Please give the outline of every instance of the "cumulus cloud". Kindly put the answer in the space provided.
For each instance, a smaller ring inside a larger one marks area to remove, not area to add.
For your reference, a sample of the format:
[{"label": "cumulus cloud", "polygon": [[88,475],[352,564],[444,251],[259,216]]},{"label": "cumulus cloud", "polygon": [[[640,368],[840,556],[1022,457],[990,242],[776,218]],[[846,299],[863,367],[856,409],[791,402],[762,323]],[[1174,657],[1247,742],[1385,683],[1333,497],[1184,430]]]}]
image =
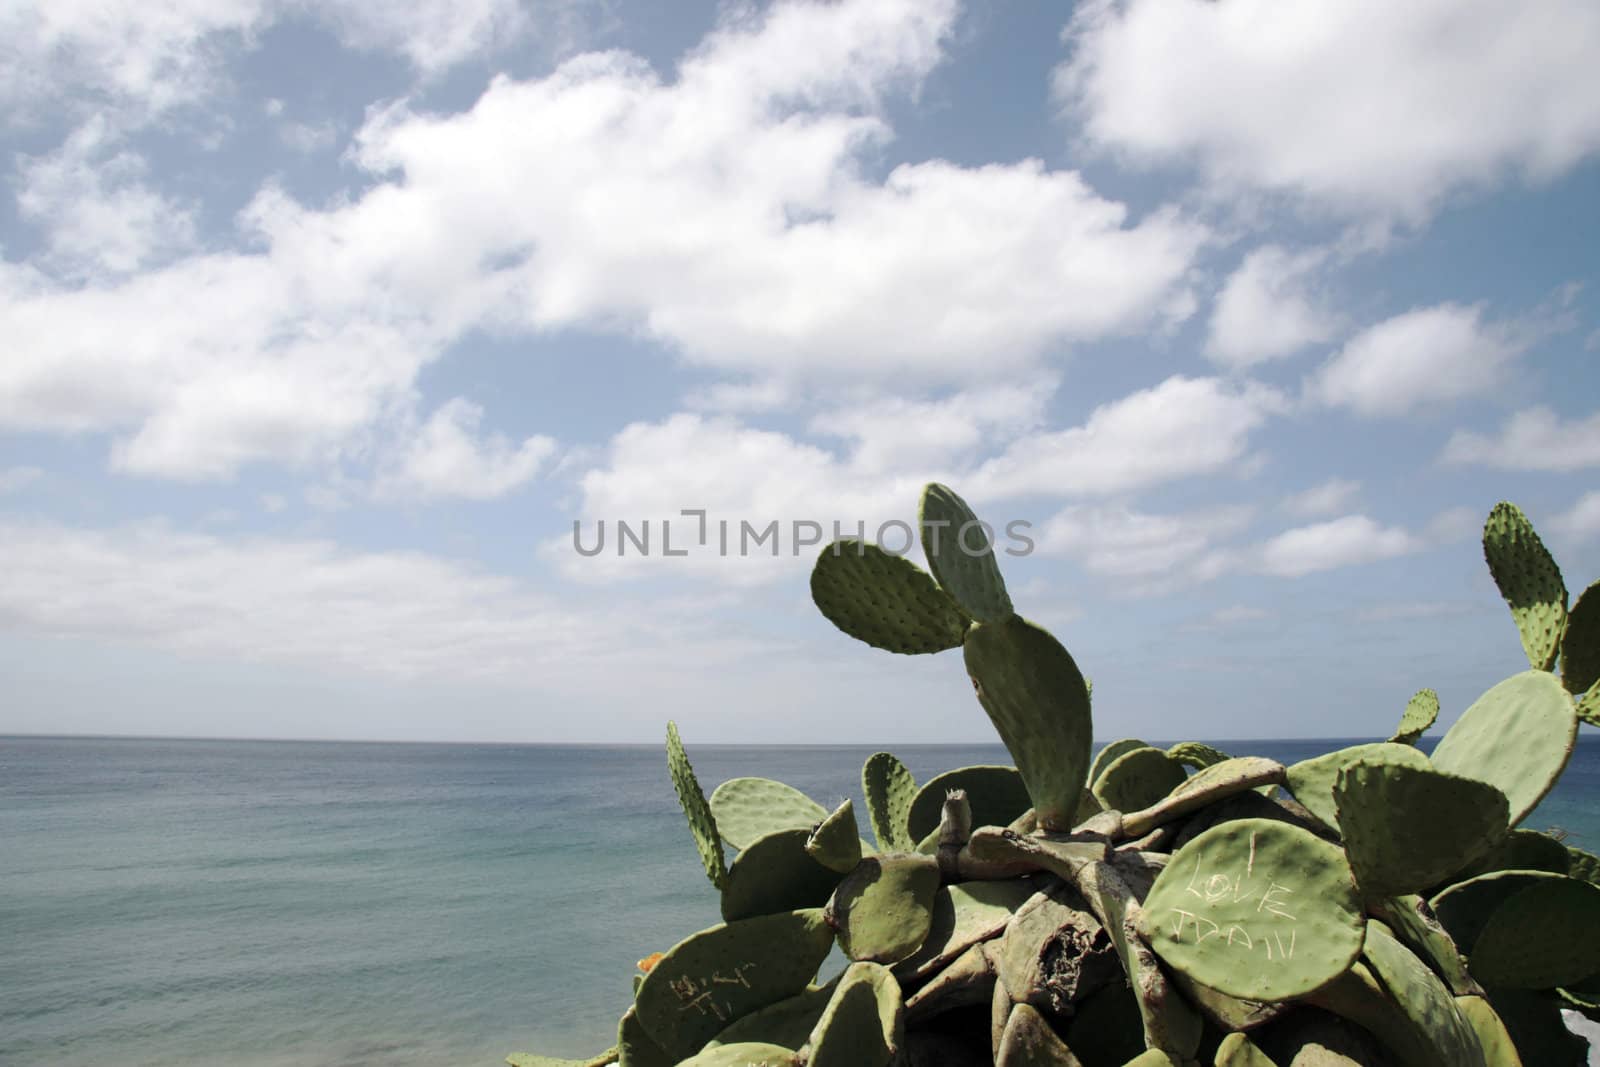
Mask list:
[{"label": "cumulus cloud", "polygon": [[1377,323],[1351,338],[1308,382],[1308,392],[1326,404],[1347,407],[1365,416],[1401,416],[1425,404],[1448,403],[1490,391],[1503,381],[1506,367],[1526,349],[1526,340],[1504,326],[1483,321],[1482,307],[1446,303],[1410,310]]},{"label": "cumulus cloud", "polygon": [[1554,517],[1551,521],[1551,526],[1559,535],[1572,542],[1583,542],[1600,538],[1600,490],[1585,493],[1569,510]]},{"label": "cumulus cloud", "polygon": [[1334,478],[1296,494],[1291,495],[1283,501],[1283,508],[1293,514],[1304,517],[1315,517],[1337,513],[1345,508],[1360,490],[1361,483],[1353,480]]},{"label": "cumulus cloud", "polygon": [[114,433],[117,468],[162,477],[223,478],[252,462],[311,463],[344,456],[380,422],[406,418],[418,370],[476,329],[507,335],[582,329],[656,338],[688,360],[759,380],[891,381],[908,369],[931,387],[1035,366],[1051,346],[1133,331],[1187,312],[1183,278],[1206,231],[1166,210],[1132,221],[1124,205],[1097,196],[1076,173],[1048,170],[1036,161],[970,168],[939,161],[903,166],[875,182],[862,165],[891,133],[878,108],[890,93],[913,92],[938,62],[955,15],[954,0],[862,0],[830,5],[781,4],[718,30],[685,58],[670,83],[637,57],[618,52],[581,55],[540,80],[497,78],[468,112],[420,115],[401,103],[372,114],[350,155],[373,185],[361,194],[312,209],[269,185],[240,216],[241,235],[259,251],[200,254],[123,279],[98,277],[71,287],[35,268],[0,264],[0,328],[20,355],[0,366],[0,427]]},{"label": "cumulus cloud", "polygon": [[1496,435],[1487,435],[1465,430],[1456,431],[1445,445],[1441,458],[1445,463],[1476,464],[1515,470],[1571,471],[1600,466],[1600,412],[1585,418],[1564,419],[1551,409],[1540,406],[1518,411],[1509,417]]},{"label": "cumulus cloud", "polygon": [[1038,550],[1043,554],[1064,556],[1080,563],[1089,571],[1109,577],[1136,580],[1142,590],[1150,580],[1174,577],[1186,582],[1205,581],[1218,576],[1224,568],[1225,554],[1217,551],[1217,544],[1248,526],[1253,513],[1247,508],[1228,508],[1179,514],[1155,514],[1140,512],[1122,504],[1070,506],[1045,522],[1038,532]]},{"label": "cumulus cloud", "polygon": [[1252,554],[1251,568],[1267,574],[1282,577],[1298,577],[1317,572],[1376,561],[1419,551],[1425,545],[1421,539],[1400,528],[1383,526],[1364,515],[1350,515],[1337,519],[1290,529],[1265,541]]},{"label": "cumulus cloud", "polygon": [[1251,251],[1219,292],[1211,318],[1205,352],[1211,360],[1225,366],[1240,368],[1294,354],[1306,347],[1332,339],[1337,321],[1309,292],[1309,279],[1326,257],[1320,252],[1292,253],[1282,247],[1270,245]]},{"label": "cumulus cloud", "polygon": [[993,497],[1027,494],[1119,493],[1145,488],[1178,478],[1245,468],[1250,435],[1271,416],[1287,411],[1287,401],[1278,392],[1253,383],[1234,385],[1217,379],[1173,376],[1160,384],[1096,408],[1082,426],[1025,435],[999,456],[981,465],[972,480],[979,493]]},{"label": "cumulus cloud", "polygon": [[1138,160],[1195,163],[1217,186],[1279,191],[1334,212],[1420,218],[1453,190],[1487,185],[1512,172],[1538,180],[1563,173],[1600,148],[1600,93],[1595,93],[1594,56],[1600,53],[1600,9],[1586,0],[1550,0],[1532,18],[1524,7],[1487,0],[1321,0],[1289,6],[1270,0],[1212,3],[1201,0],[1094,0],[1079,7],[1068,30],[1070,56],[1057,71],[1057,92],[1090,141]]},{"label": "cumulus cloud", "polygon": [[997,386],[967,390],[939,400],[920,400],[899,396],[882,396],[834,408],[814,417],[809,426],[814,433],[844,438],[854,443],[849,462],[854,469],[865,472],[892,472],[915,466],[947,466],[990,450],[1039,425],[1056,383],[1047,378],[1027,386]]},{"label": "cumulus cloud", "polygon": [[397,464],[380,485],[380,492],[390,496],[414,494],[424,498],[458,497],[483,500],[504,496],[532,479],[556,448],[555,440],[538,434],[516,443],[499,434],[483,435],[479,432],[484,413],[482,407],[460,397],[442,404],[417,431],[398,458]]}]

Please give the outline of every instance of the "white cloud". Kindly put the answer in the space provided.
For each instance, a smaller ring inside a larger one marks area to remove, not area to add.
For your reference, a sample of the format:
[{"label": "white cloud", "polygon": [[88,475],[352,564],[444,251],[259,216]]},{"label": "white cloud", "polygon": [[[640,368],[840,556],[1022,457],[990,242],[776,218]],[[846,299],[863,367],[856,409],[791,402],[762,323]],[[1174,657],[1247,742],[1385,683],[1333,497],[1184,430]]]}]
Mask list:
[{"label": "white cloud", "polygon": [[1324,0],[1288,5],[1272,0],[1095,0],[1080,6],[1069,28],[1070,59],[1057,71],[1057,89],[1091,141],[1144,161],[1194,161],[1215,184],[1282,191],[1341,212],[1421,217],[1452,189],[1486,185],[1512,171],[1538,179],[1562,173],[1600,147],[1600,99],[1593,72],[1600,49],[1600,8],[1587,0],[1548,0],[1533,17],[1525,7],[1492,0]]},{"label": "white cloud", "polygon": [[1382,526],[1365,515],[1350,515],[1334,520],[1290,529],[1264,542],[1252,553],[1251,568],[1279,577],[1300,577],[1311,573],[1386,559],[1420,550],[1425,545],[1420,539],[1402,529]]},{"label": "white cloud", "polygon": [[1218,541],[1242,530],[1252,520],[1249,508],[1229,508],[1183,514],[1152,514],[1137,512],[1124,505],[1071,506],[1046,521],[1038,532],[1038,550],[1043,554],[1065,556],[1081,563],[1089,571],[1109,577],[1145,580],[1179,576],[1187,581],[1207,581],[1219,574],[1224,556],[1215,549]]},{"label": "white cloud", "polygon": [[0,469],[0,494],[15,492],[24,489],[40,480],[45,473],[38,467],[24,465]]},{"label": "white cloud", "polygon": [[1293,514],[1304,517],[1314,517],[1336,513],[1344,509],[1361,489],[1361,483],[1353,480],[1334,478],[1304,491],[1290,496],[1283,501],[1283,508]]},{"label": "white cloud", "polygon": [[535,435],[517,444],[498,434],[480,437],[479,429],[484,413],[482,407],[457,397],[440,406],[419,429],[398,458],[397,466],[383,481],[379,491],[391,495],[416,494],[425,498],[458,497],[483,500],[503,496],[532,479],[557,445],[550,437]]},{"label": "white cloud", "polygon": [[810,420],[813,433],[842,437],[854,442],[849,464],[858,471],[892,473],[912,467],[941,467],[967,460],[1039,425],[1056,386],[1053,379],[1045,378],[1024,386],[993,386],[960,392],[939,401],[916,400],[901,396],[879,396],[824,412]]},{"label": "white cloud", "polygon": [[1308,293],[1308,279],[1325,258],[1319,251],[1294,254],[1279,246],[1269,245],[1251,251],[1222,287],[1210,320],[1205,355],[1220,365],[1239,368],[1290,355],[1308,346],[1331,340],[1337,325],[1335,317]]},{"label": "white cloud", "polygon": [[1278,392],[1256,384],[1232,385],[1216,379],[1175,376],[1158,385],[1096,408],[1082,426],[1027,435],[1012,444],[1004,454],[983,464],[973,479],[976,495],[994,497],[1024,494],[1118,493],[1143,488],[1182,477],[1215,473],[1244,465],[1250,435],[1272,415],[1286,411],[1286,401]]},{"label": "white cloud", "polygon": [[885,381],[910,368],[930,387],[1028,368],[1051,346],[1139,329],[1184,311],[1183,277],[1205,231],[1162,210],[1130,225],[1124,205],[1097,197],[1074,172],[1049,172],[1036,162],[966,169],[938,161],[897,168],[882,184],[863,178],[864,163],[891,132],[873,108],[889,92],[913,91],[937,62],[955,14],[954,2],[860,0],[832,5],[783,4],[711,36],[666,84],[640,59],[618,52],[579,56],[540,81],[496,80],[468,113],[419,116],[399,104],[374,114],[358,135],[351,159],[381,181],[358,197],[313,210],[268,186],[239,218],[255,252],[196,255],[134,277],[67,286],[34,268],[0,264],[0,331],[20,355],[0,366],[0,426],[12,429],[115,432],[114,465],[137,474],[220,479],[250,462],[325,463],[352,456],[376,427],[408,417],[417,371],[475,329],[502,335],[581,328],[656,338],[692,361],[765,378]]},{"label": "white cloud", "polygon": [[1488,392],[1503,381],[1506,366],[1523,352],[1527,343],[1504,326],[1482,322],[1482,307],[1446,303],[1411,310],[1377,323],[1353,337],[1308,382],[1308,392],[1327,404],[1348,407],[1363,415],[1403,415],[1424,404],[1447,403]]},{"label": "white cloud", "polygon": [[1570,542],[1586,542],[1600,537],[1600,490],[1586,492],[1570,510],[1552,518],[1551,527],[1561,536]]},{"label": "white cloud", "polygon": [[1463,430],[1455,432],[1447,443],[1440,459],[1448,463],[1471,463],[1516,470],[1572,471],[1600,465],[1600,413],[1584,418],[1564,420],[1552,410],[1542,406],[1522,410],[1509,417],[1496,437]]},{"label": "white cloud", "polygon": [[98,116],[79,126],[53,154],[19,159],[17,205],[20,216],[43,229],[44,261],[67,276],[130,273],[158,259],[191,248],[196,237],[193,210],[151,189],[144,181],[147,165],[137,154],[116,148],[117,138],[104,118]]}]

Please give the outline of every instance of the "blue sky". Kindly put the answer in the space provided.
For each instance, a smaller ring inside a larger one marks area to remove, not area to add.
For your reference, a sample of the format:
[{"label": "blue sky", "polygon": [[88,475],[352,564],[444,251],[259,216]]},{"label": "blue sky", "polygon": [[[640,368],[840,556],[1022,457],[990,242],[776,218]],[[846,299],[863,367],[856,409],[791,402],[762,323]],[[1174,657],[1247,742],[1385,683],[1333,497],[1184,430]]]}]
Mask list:
[{"label": "blue sky", "polygon": [[[1501,498],[1527,509],[1578,591],[1600,572],[1600,13],[1588,0],[1542,4],[1130,0],[1063,7],[896,0],[756,5],[493,0],[388,6],[208,0],[164,7],[20,5],[1,14],[0,541],[0,732],[654,742],[671,716],[691,742],[941,742],[991,739],[956,656],[895,658],[839,636],[811,607],[791,524],[911,519],[922,482],[947,480],[995,522],[1031,521],[1036,551],[1006,565],[1019,610],[1053,628],[1095,680],[1099,738],[1386,735],[1416,688],[1438,688],[1446,722],[1523,660],[1476,543],[1483,515]],[[785,530],[779,556],[660,555],[660,523],[686,509]],[[655,524],[655,553],[615,556],[616,521]],[[574,552],[571,528],[606,520],[613,542],[593,559]]]}]

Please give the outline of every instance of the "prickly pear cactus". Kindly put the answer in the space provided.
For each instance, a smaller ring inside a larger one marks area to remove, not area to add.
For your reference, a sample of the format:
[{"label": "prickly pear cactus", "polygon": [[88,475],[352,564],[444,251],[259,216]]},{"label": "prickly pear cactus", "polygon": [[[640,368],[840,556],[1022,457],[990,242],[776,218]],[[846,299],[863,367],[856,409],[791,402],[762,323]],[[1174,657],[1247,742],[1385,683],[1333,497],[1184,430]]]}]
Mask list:
[{"label": "prickly pear cactus", "polygon": [[1162,749],[1132,738],[1107,744],[1091,762],[1089,686],[1068,651],[1048,632],[1016,615],[992,553],[961,553],[950,533],[977,520],[951,489],[930,485],[921,504],[944,537],[923,536],[932,575],[869,545],[819,556],[812,591],[821,612],[850,636],[901,654],[962,647],[967,676],[1015,766],[958,767],[918,784],[895,756],[876,752],[861,770],[862,796],[879,850],[861,841],[852,799],[830,810],[784,783],[748,776],[725,782],[706,800],[673,725],[667,739],[669,773],[725,921],[644,958],[612,1049],[584,1061],[514,1054],[515,1067],[1024,1067],[1441,1067],[1578,1067],[1588,1050],[1562,1024],[1563,1009],[1600,1019],[1600,858],[1548,834],[1517,828],[1566,769],[1580,720],[1600,721],[1600,592],[1590,585],[1568,616],[1559,570],[1520,511],[1500,504],[1485,525],[1485,553],[1534,668],[1495,684],[1456,719],[1429,756],[1414,745],[1439,714],[1433,690],[1416,693],[1391,741],[1349,747],[1289,766],[1188,741]]}]

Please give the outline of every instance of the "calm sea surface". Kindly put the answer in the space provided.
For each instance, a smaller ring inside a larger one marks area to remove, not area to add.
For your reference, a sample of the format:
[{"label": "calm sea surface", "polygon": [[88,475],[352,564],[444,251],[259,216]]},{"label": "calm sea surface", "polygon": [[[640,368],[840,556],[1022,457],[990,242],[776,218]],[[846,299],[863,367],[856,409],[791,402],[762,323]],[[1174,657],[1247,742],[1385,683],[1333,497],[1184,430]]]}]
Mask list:
[{"label": "calm sea surface", "polygon": [[[577,1057],[606,1048],[629,998],[634,961],[718,920],[715,895],[704,879],[658,748],[430,745],[0,738],[0,1063],[8,1065],[410,1065],[493,1065],[514,1049]],[[859,794],[859,768],[871,747],[761,748],[698,746],[689,750],[704,788],[739,775],[776,776],[828,805]],[[1584,739],[1558,789],[1526,825],[1566,828],[1581,845],[1600,846],[1600,739]],[[1008,761],[1000,746],[897,749],[920,780],[959,765]],[[1220,748],[1292,762],[1339,746],[1342,742],[1218,742]]]}]

